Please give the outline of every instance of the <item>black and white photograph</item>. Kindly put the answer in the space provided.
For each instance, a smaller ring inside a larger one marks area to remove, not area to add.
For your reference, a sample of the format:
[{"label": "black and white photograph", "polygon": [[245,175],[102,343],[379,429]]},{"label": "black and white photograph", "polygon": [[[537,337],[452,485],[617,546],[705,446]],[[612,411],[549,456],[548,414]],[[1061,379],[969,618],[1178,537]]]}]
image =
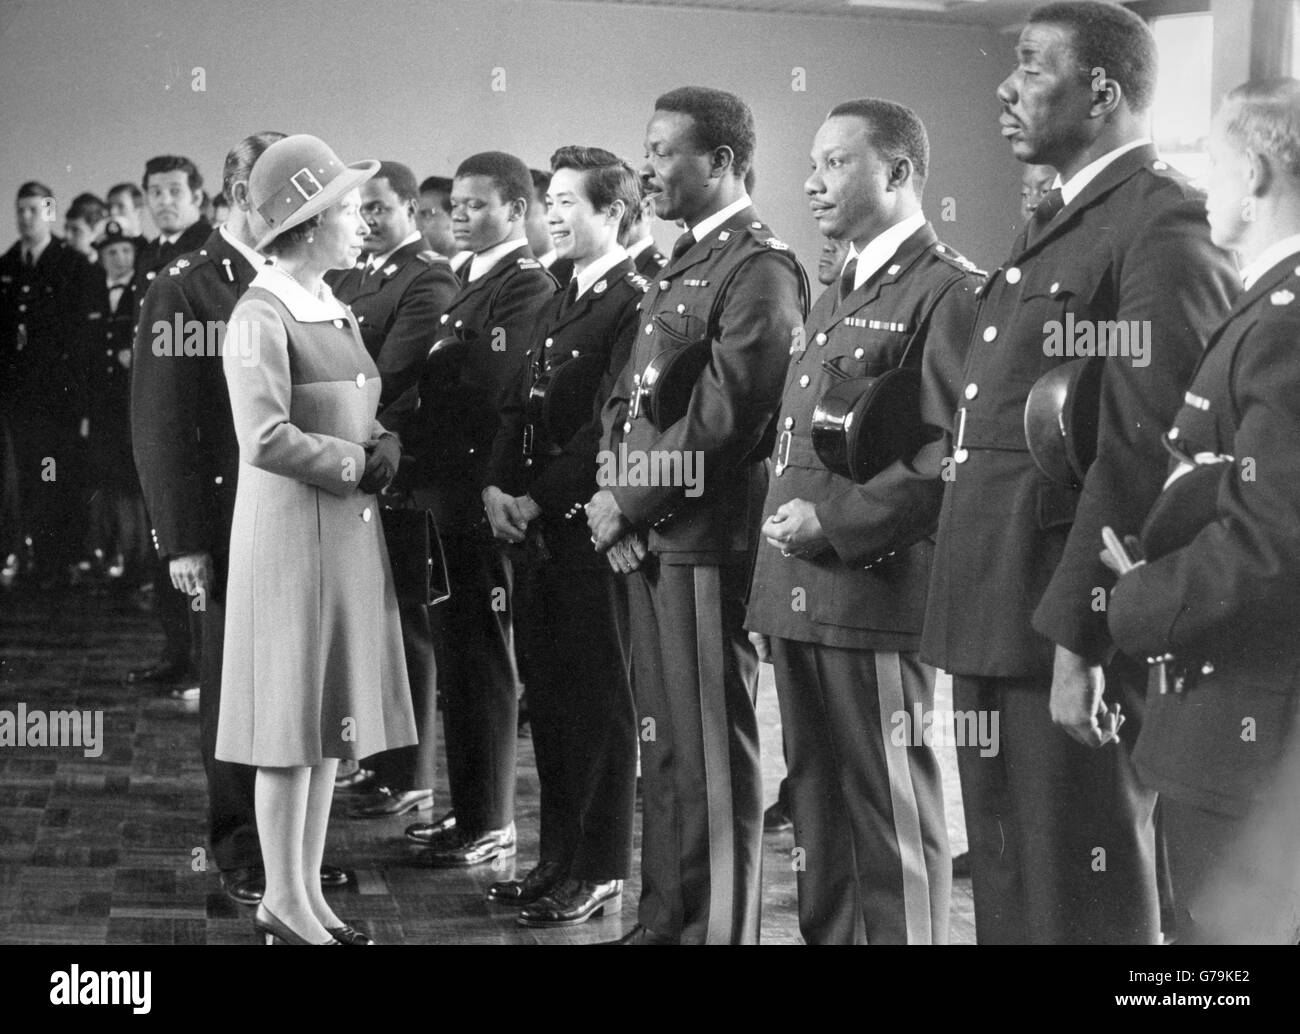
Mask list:
[{"label": "black and white photograph", "polygon": [[[515,947],[483,956],[513,989],[515,972],[624,974],[629,961],[567,948],[664,945],[1002,946],[1075,987],[1081,1016],[1169,1009],[1235,1016],[1281,996],[1249,963],[1300,937],[1300,1],[1240,0],[0,0],[0,190],[14,206],[0,245],[0,950],[26,948],[31,1001],[153,1014],[150,993],[210,987],[177,947],[268,946]],[[936,990],[957,971],[997,974],[1008,954],[885,954],[877,979]],[[361,980],[378,1003],[418,956],[325,969]],[[747,992],[794,1003],[806,992],[791,973]],[[1028,953],[1047,945],[1096,947],[1085,956]]]}]

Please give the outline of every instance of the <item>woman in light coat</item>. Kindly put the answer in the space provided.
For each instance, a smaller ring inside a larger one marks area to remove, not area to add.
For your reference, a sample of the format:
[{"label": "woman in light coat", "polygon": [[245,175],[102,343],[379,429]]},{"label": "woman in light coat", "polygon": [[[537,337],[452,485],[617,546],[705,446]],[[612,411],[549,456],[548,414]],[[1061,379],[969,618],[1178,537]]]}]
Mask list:
[{"label": "woman in light coat", "polygon": [[223,344],[223,360],[241,458],[232,532],[217,759],[258,767],[255,801],[267,886],[253,925],[266,943],[361,944],[370,940],[338,919],[323,898],[318,880],[338,759],[364,757],[417,742],[391,573],[374,493],[386,486],[396,468],[399,443],[374,420],[381,384],[351,312],[335,299],[321,278],[327,269],[352,267],[360,253],[363,231],[358,186],[377,170],[373,160],[346,166],[318,138],[296,134],[270,145],[249,176],[249,196],[270,229],[258,246],[274,260],[259,273],[231,315]]}]

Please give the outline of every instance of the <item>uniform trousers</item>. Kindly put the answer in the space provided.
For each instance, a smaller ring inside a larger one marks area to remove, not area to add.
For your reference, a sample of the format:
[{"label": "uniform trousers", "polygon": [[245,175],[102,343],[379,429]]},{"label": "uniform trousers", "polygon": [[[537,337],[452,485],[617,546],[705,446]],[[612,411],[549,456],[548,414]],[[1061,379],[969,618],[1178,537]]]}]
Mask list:
[{"label": "uniform trousers", "polygon": [[743,629],[748,566],[743,563],[716,565],[669,565],[650,554],[628,583],[643,787],[642,889],[638,921],[653,933],[685,943],[758,943],[761,899],[762,790],[756,713],[757,656]]},{"label": "uniform trousers", "polygon": [[[362,766],[374,772],[377,781],[395,792],[405,792],[418,789],[432,789],[436,780],[436,729],[437,721],[436,666],[428,607],[415,603],[400,601],[398,607],[402,631],[403,645],[413,708],[419,740],[417,744],[386,751],[364,761]],[[439,606],[452,606],[451,601],[445,601]]]},{"label": "uniform trousers", "polygon": [[84,541],[86,522],[80,494],[80,485],[84,476],[82,447],[75,418],[61,413],[51,413],[14,406],[9,415],[9,429],[12,437],[22,534],[30,537],[36,566],[45,575],[63,574],[66,566],[78,560]]},{"label": "uniform trousers", "polygon": [[809,944],[947,943],[952,875],[940,770],[935,752],[920,735],[911,736],[916,704],[927,714],[933,712],[935,671],[911,653],[842,648],[775,637],[770,640],[787,757],[789,803],[794,825],[800,930]]},{"label": "uniform trousers", "polygon": [[507,826],[514,818],[519,680],[513,650],[511,608],[513,575],[510,561],[484,530],[465,533],[442,533],[452,597],[432,610],[438,689],[442,696],[447,767],[452,807],[456,814],[458,828],[473,836]]},{"label": "uniform trousers", "polygon": [[958,745],[957,752],[972,869],[978,944],[1158,943],[1160,926],[1155,869],[1154,794],[1140,785],[1129,754],[1141,728],[1145,676],[1123,658],[1106,670],[1106,700],[1119,702],[1126,719],[1120,740],[1095,749],[1079,744],[1052,722],[1049,703],[1051,676],[1021,678],[954,676],[954,710],[982,712],[998,718],[999,750],[986,758],[978,745]]},{"label": "uniform trousers", "polygon": [[571,878],[599,882],[627,878],[630,872],[635,801],[636,713],[626,674],[626,647],[620,635],[613,571],[561,560],[524,562],[516,566],[515,607],[516,643],[527,686],[529,720],[540,785],[540,861],[559,863]]}]

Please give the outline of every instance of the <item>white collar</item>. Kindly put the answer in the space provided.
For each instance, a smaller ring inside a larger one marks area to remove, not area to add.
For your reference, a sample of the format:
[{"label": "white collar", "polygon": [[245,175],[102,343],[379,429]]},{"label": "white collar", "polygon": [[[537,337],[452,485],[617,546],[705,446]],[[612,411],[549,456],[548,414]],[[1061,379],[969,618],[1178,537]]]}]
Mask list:
[{"label": "white collar", "polygon": [[624,248],[628,257],[634,259],[647,249],[654,245],[654,240],[653,236],[648,236]]},{"label": "white collar", "polygon": [[626,251],[622,246],[615,244],[611,250],[595,260],[584,269],[580,271],[575,271],[574,278],[577,283],[577,297],[580,297],[593,287],[608,271],[628,257]]},{"label": "white collar", "polygon": [[500,259],[514,251],[527,246],[527,241],[525,237],[506,241],[480,252],[474,254],[469,266],[468,282],[473,283],[489,273],[496,265]]},{"label": "white collar", "polygon": [[470,261],[473,259],[474,252],[467,250],[462,250],[454,253],[449,259],[449,263],[455,272],[459,273],[468,270]]},{"label": "white collar", "polygon": [[115,288],[124,288],[130,286],[133,279],[133,274],[129,273],[116,280],[109,278],[106,273],[106,281],[107,287],[110,291]]},{"label": "white collar", "polygon": [[544,254],[536,257],[538,262],[545,268],[549,270],[559,256],[556,248],[552,248]]},{"label": "white collar", "polygon": [[224,221],[219,228],[219,232],[224,240],[233,248],[256,270],[271,263],[268,257],[256,251],[241,241],[228,228]]},{"label": "white collar", "polygon": [[854,258],[858,258],[854,280],[854,289],[859,288],[880,270],[894,255],[903,242],[926,224],[926,218],[922,210],[918,211],[889,227],[866,244],[860,253],[851,244],[845,265]]},{"label": "white collar", "polygon": [[249,287],[262,287],[279,299],[298,322],[323,322],[346,318],[346,310],[333,294],[328,285],[322,282],[322,295],[318,298],[314,296],[277,264],[273,262],[259,270]]},{"label": "white collar", "polygon": [[1300,234],[1293,234],[1273,243],[1264,250],[1250,263],[1239,271],[1245,289],[1249,291],[1263,274],[1289,256],[1300,251]]},{"label": "white collar", "polygon": [[752,205],[752,201],[746,192],[742,191],[741,195],[737,200],[705,219],[695,226],[691,230],[697,242],[701,241],[735,214]]},{"label": "white collar", "polygon": [[1095,178],[1107,167],[1123,154],[1139,147],[1150,145],[1152,141],[1149,137],[1143,137],[1114,149],[1095,160],[1073,175],[1068,182],[1063,183],[1058,172],[1052,186],[1061,190],[1063,204],[1069,205],[1083,190]]},{"label": "white collar", "polygon": [[410,233],[396,247],[381,255],[369,257],[366,267],[367,271],[380,268],[398,251],[407,246],[422,239],[421,235],[418,230]]}]

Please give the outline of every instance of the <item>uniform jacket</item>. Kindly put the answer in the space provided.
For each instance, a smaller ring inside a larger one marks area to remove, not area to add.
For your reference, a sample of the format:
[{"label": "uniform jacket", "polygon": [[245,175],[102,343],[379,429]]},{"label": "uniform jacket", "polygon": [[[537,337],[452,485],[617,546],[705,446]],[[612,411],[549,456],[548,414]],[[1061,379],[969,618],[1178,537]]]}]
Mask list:
[{"label": "uniform jacket", "polygon": [[[1159,436],[1173,419],[1208,335],[1227,310],[1236,279],[1228,256],[1211,244],[1202,196],[1144,145],[1115,158],[1028,246],[1022,232],[1009,259],[985,284],[965,363],[954,463],[943,501],[923,641],[924,659],[955,674],[1032,677],[1050,671],[1057,643],[1097,664],[1107,660],[1112,649],[1097,595],[1115,582],[1099,559],[1102,526],[1109,525],[1120,535],[1136,534],[1160,487],[1166,462]],[[1067,327],[1128,320],[1149,340],[1144,365],[1131,354],[1104,358],[1097,455],[1080,492],[1050,482],[1037,470],[1026,448],[1023,417],[1028,392],[1040,375],[1073,356],[1048,354],[1049,326]]]},{"label": "uniform jacket", "polygon": [[[763,515],[770,516],[795,497],[815,503],[818,519],[832,547],[810,558],[786,557],[763,540],[758,544],[746,627],[765,634],[841,647],[916,650],[919,641],[942,489],[942,441],[927,445],[918,456],[900,460],[861,486],[827,469],[817,455],[811,438],[814,409],[823,395],[841,379],[878,375],[899,365],[911,341],[908,363],[920,364],[929,342],[965,343],[983,276],[974,266],[938,240],[928,223],[906,239],[882,270],[840,302],[838,283],[824,292],[809,315],[802,340],[793,347],[781,405],[778,442]],[[959,367],[942,377],[938,363],[926,363],[922,420],[939,430],[954,406]]]},{"label": "uniform jacket", "polygon": [[[258,271],[215,230],[197,251],[177,259],[147,290],[136,331],[132,368],[131,407],[134,454],[158,552],[165,558],[206,551],[215,557],[218,585],[223,584],[238,473],[238,449],[220,351],[224,328],[238,300]],[[176,342],[177,320],[182,328],[196,327],[202,336]]]},{"label": "uniform jacket", "polygon": [[206,219],[202,218],[184,230],[175,242],[164,245],[159,237],[152,239],[137,250],[135,268],[137,301],[142,303],[150,284],[177,259],[202,247],[215,230]]},{"label": "uniform jacket", "polygon": [[[639,452],[660,469],[656,454],[675,457],[683,474],[689,461],[702,478],[689,497],[685,484],[622,484],[611,489],[621,510],[634,527],[650,527],[649,547],[664,563],[715,563],[749,556],[756,541],[767,480],[765,436],[778,408],[791,343],[802,327],[807,308],[806,281],[794,255],[748,207],[733,216],[662,269],[641,304],[641,319],[631,358],[604,410],[602,449],[615,450],[620,426],[629,456]],[[632,392],[648,362],[662,352],[698,339],[710,339],[712,359],[696,383],[687,415],[661,433],[655,429],[643,408],[634,419],[625,419]]]},{"label": "uniform jacket", "polygon": [[[391,430],[400,432],[415,408],[419,378],[427,352],[437,338],[441,318],[461,286],[446,261],[424,246],[422,240],[397,249],[381,269],[367,276],[363,267],[328,273],[326,279],[338,299],[350,307],[358,321],[365,346],[375,363],[382,379],[380,419]],[[403,405],[390,409],[395,401],[405,395]]]},{"label": "uniform jacket", "polygon": [[648,279],[655,278],[663,267],[667,265],[669,259],[652,244],[640,252],[633,261],[637,272]]},{"label": "uniform jacket", "polygon": [[92,310],[97,274],[84,257],[58,238],[52,238],[30,271],[22,265],[21,242],[15,243],[0,259],[0,394],[14,410],[38,413],[44,418],[55,416],[65,422],[79,421],[86,409],[86,377],[92,343],[88,313]]},{"label": "uniform jacket", "polygon": [[[1282,748],[1294,740],[1294,717],[1300,681],[1300,639],[1295,625],[1300,587],[1300,449],[1300,255],[1293,254],[1266,273],[1235,303],[1228,321],[1215,332],[1176,418],[1171,436],[1190,457],[1203,453],[1232,456],[1218,490],[1217,517],[1186,546],[1137,568],[1118,581],[1109,606],[1109,624],[1118,646],[1139,660],[1169,652],[1187,660],[1208,658],[1214,668],[1183,694],[1147,694],[1148,712],[1133,756],[1144,781],[1174,798],[1217,811],[1236,812],[1267,789]],[[1252,736],[1243,736],[1249,718]]]},{"label": "uniform jacket", "polygon": [[[565,516],[596,493],[601,408],[628,359],[639,322],[637,306],[649,285],[626,259],[608,271],[561,314],[564,291],[555,292],[540,313],[523,377],[506,397],[499,414],[499,424],[485,482],[516,496],[528,493],[543,510],[540,529],[548,548],[558,556],[589,561],[605,570],[609,564],[593,550],[581,508],[572,519]],[[605,360],[606,372],[596,397],[588,400],[589,419],[568,442],[547,442],[538,427],[531,462],[524,459],[522,448],[528,394],[537,378],[572,356],[595,354]]]},{"label": "uniform jacket", "polygon": [[[130,365],[137,308],[133,282],[124,287],[113,307],[103,271],[96,266],[97,290],[89,316],[91,343],[89,360],[90,473],[96,484],[107,484],[135,491],[138,485],[132,451],[129,411],[131,378]],[[127,358],[126,364],[119,357],[123,352]]]},{"label": "uniform jacket", "polygon": [[474,338],[452,370],[438,361],[428,363],[420,380],[418,417],[409,422],[405,450],[414,456],[414,486],[434,493],[431,505],[440,523],[451,530],[469,531],[483,519],[481,496],[483,477],[497,431],[497,412],[505,387],[513,389],[521,377],[539,312],[557,286],[525,246],[502,257],[483,277],[463,285],[440,320],[439,337],[457,330]]}]

